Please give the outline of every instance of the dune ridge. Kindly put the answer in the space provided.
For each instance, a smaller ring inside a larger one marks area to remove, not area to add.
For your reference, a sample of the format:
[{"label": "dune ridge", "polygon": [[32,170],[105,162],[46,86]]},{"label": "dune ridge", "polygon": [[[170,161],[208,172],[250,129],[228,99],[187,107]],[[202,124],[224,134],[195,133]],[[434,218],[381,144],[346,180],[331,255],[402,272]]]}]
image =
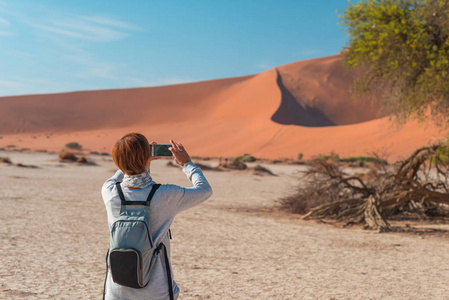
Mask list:
[{"label": "dune ridge", "polygon": [[276,81],[281,93],[281,103],[278,109],[271,118],[274,122],[285,125],[296,125],[310,127],[316,127],[332,126],[337,125],[329,119],[323,112],[323,111],[306,103],[301,104],[288,89],[284,86],[282,78],[278,70],[277,70],[277,77]]},{"label": "dune ridge", "polygon": [[265,158],[296,158],[300,152],[307,158],[318,154],[334,152],[342,156],[355,155],[366,155],[375,151],[385,151],[391,154],[390,159],[404,157],[416,148],[445,136],[434,124],[421,124],[411,121],[400,127],[393,126],[386,117],[379,116],[379,104],[366,101],[356,103],[351,98],[349,88],[357,73],[347,72],[342,65],[339,55],[291,63],[254,75],[167,86],[129,89],[72,92],[58,94],[0,97],[0,149],[12,144],[17,148],[44,149],[58,152],[67,142],[76,141],[89,151],[108,152],[116,140],[129,131],[141,132],[154,142],[166,142],[171,138],[182,141],[193,155],[229,157],[246,153]]}]

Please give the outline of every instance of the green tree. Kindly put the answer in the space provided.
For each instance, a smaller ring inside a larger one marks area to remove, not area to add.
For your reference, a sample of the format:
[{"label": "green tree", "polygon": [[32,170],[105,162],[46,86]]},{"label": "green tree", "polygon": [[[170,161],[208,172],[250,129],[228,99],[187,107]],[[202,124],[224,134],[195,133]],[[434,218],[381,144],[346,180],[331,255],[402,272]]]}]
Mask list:
[{"label": "green tree", "polygon": [[348,6],[340,18],[349,35],[349,41],[344,52],[344,63],[352,68],[356,68],[362,73],[354,83],[353,88],[357,99],[367,93],[372,95],[374,99],[382,99],[382,106],[386,114],[395,113],[399,116],[406,117],[416,117],[422,120],[430,112],[435,121],[449,121],[449,0],[361,0]]}]

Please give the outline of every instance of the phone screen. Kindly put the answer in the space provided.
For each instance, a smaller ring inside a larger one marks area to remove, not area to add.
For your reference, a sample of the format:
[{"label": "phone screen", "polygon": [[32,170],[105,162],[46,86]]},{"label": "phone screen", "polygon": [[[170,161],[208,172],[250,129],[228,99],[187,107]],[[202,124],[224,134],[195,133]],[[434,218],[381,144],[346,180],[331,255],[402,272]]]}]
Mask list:
[{"label": "phone screen", "polygon": [[152,151],[153,156],[158,157],[170,157],[172,156],[172,152],[168,149],[173,145],[169,144],[157,144],[152,146],[153,148],[153,153]]}]

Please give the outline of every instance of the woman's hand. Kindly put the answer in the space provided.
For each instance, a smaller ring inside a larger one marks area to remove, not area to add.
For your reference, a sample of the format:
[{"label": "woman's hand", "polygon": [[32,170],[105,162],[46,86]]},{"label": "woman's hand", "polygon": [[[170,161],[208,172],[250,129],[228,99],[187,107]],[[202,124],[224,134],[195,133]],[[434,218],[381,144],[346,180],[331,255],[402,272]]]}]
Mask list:
[{"label": "woman's hand", "polygon": [[170,140],[170,141],[172,145],[169,149],[172,153],[174,157],[174,159],[179,165],[183,166],[187,163],[191,161],[190,157],[186,151],[181,143],[177,143],[172,140]]}]

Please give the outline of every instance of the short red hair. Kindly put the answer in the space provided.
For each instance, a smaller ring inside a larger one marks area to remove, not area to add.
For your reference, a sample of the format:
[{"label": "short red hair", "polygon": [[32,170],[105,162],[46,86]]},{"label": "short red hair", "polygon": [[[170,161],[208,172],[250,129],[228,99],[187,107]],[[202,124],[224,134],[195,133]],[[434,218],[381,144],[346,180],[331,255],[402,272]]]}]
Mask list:
[{"label": "short red hair", "polygon": [[125,174],[130,175],[134,175],[142,173],[145,171],[148,161],[151,157],[151,149],[148,141],[146,137],[139,133],[129,133],[124,136],[119,140],[115,144],[112,149],[112,154],[113,160],[117,167],[122,170]]}]

